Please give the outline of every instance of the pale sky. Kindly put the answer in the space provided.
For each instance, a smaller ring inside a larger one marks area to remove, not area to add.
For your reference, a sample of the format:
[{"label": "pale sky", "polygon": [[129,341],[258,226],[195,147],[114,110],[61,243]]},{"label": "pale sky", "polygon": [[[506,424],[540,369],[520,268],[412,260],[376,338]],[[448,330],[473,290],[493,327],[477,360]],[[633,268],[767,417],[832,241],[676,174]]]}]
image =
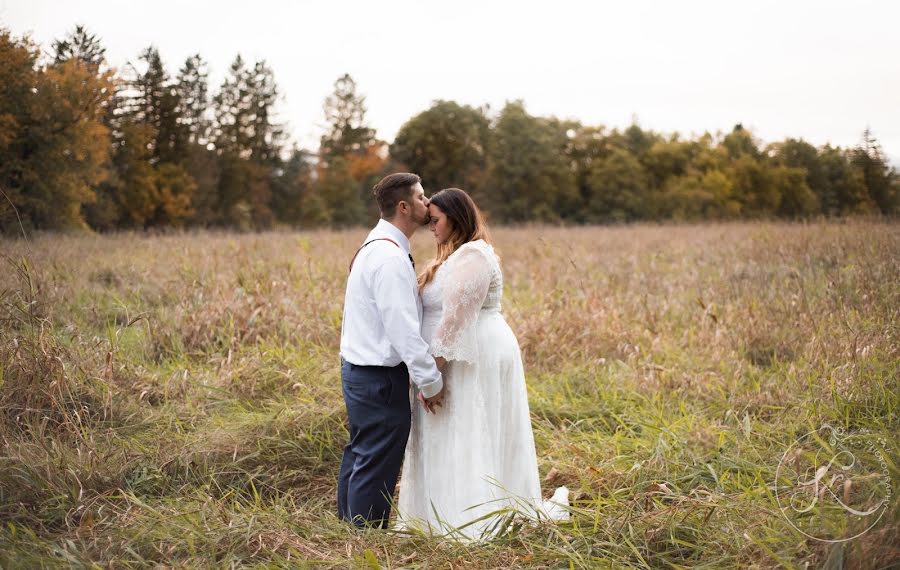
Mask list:
[{"label": "pale sky", "polygon": [[635,116],[643,128],[688,135],[727,130],[740,121],[766,143],[798,136],[813,144],[855,145],[868,125],[896,165],[900,162],[900,2],[890,0],[608,1],[549,0],[542,2],[485,0],[424,1],[211,1],[0,0],[0,24],[17,36],[27,33],[49,52],[52,41],[81,23],[101,38],[111,65],[121,67],[148,45],[155,44],[173,76],[188,55],[198,52],[210,63],[212,92],[216,90],[237,52],[247,60],[266,59],[283,94],[277,110],[293,140],[308,148],[316,148],[323,124],[322,102],[339,76],[350,72],[367,101],[369,122],[380,138],[391,141],[404,121],[429,107],[433,100],[444,99],[499,110],[507,100],[523,99],[530,113],[577,119],[587,124],[626,128]]}]

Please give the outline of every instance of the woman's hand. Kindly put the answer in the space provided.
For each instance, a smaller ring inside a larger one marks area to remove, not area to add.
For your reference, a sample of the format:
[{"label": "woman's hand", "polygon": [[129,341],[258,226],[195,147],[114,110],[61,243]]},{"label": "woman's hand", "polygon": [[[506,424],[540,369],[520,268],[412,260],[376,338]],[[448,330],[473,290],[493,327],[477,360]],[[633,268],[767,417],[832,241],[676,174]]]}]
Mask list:
[{"label": "woman's hand", "polygon": [[440,356],[436,356],[435,359],[436,364],[439,370],[439,371],[444,372],[443,371],[447,364],[447,360]]},{"label": "woman's hand", "polygon": [[446,393],[445,389],[442,387],[441,391],[430,398],[425,398],[421,392],[418,391],[417,398],[423,406],[427,413],[437,414],[436,409],[438,407],[442,407],[444,397]]}]

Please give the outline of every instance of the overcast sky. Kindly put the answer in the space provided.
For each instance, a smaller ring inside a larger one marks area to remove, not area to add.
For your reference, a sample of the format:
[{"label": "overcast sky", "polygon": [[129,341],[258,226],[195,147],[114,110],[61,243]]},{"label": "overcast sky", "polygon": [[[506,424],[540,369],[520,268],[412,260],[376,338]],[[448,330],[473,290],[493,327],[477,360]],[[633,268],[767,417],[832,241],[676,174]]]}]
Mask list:
[{"label": "overcast sky", "polygon": [[689,135],[728,129],[740,121],[766,143],[799,136],[814,144],[855,145],[868,124],[896,165],[900,163],[900,2],[859,0],[645,1],[584,1],[550,0],[542,2],[484,0],[422,1],[202,1],[0,0],[0,24],[17,36],[27,33],[49,51],[51,42],[81,23],[101,38],[111,65],[120,67],[150,44],[156,45],[173,75],[188,55],[199,52],[210,64],[212,89],[216,89],[237,52],[249,60],[266,59],[283,94],[278,113],[295,142],[315,148],[323,123],[322,103],[340,74],[350,73],[367,99],[368,119],[380,138],[390,141],[404,122],[439,98],[500,109],[506,100],[523,99],[530,113],[578,119],[589,124],[626,127],[635,117],[643,128]]}]

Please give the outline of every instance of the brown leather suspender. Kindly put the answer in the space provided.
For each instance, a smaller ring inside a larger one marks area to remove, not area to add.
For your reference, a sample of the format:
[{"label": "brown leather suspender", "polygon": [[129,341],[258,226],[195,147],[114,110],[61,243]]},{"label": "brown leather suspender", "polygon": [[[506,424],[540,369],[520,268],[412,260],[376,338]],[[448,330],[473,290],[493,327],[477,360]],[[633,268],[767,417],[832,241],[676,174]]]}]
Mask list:
[{"label": "brown leather suspender", "polygon": [[351,260],[349,267],[348,272],[352,271],[353,264],[360,251],[365,247],[370,244],[376,241],[388,241],[392,243],[399,248],[401,247],[397,242],[389,238],[376,238],[365,243],[358,249]]}]

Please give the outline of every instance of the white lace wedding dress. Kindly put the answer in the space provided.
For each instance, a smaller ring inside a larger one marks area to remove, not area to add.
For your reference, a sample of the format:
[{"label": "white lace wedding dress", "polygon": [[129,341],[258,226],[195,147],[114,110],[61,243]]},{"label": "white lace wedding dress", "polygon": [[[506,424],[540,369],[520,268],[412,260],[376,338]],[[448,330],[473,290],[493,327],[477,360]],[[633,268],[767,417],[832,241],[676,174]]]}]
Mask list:
[{"label": "white lace wedding dress", "polygon": [[[475,539],[493,533],[502,515],[489,515],[510,506],[528,516],[568,517],[565,510],[542,499],[523,368],[518,342],[501,313],[502,273],[492,247],[481,239],[463,245],[442,264],[431,283],[423,290],[423,335],[434,356],[442,356],[449,362],[444,370],[445,397],[436,414],[428,414],[414,397],[412,426],[401,477],[398,510],[398,526],[419,528],[434,533],[451,533],[465,539]],[[553,498],[567,503],[567,490],[560,488]]]}]

